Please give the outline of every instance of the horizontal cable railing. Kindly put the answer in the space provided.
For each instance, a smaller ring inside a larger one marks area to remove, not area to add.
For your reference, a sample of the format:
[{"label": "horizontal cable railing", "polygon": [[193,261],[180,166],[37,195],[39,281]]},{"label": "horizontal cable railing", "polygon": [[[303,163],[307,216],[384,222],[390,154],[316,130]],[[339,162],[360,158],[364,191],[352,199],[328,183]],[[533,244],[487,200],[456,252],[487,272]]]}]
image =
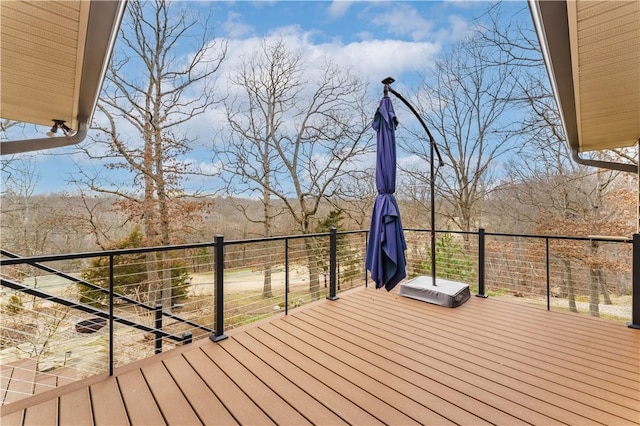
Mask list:
[{"label": "horizontal cable railing", "polygon": [[[2,328],[0,354],[2,358],[2,405],[38,391],[105,372],[199,338],[208,337],[216,341],[225,338],[224,331],[324,298],[335,300],[338,292],[372,283],[364,266],[369,232],[360,230],[344,232],[331,231],[327,233],[227,241],[220,235],[213,242],[73,254],[24,257],[2,250]],[[631,239],[503,234],[480,231],[476,232],[436,231],[436,272],[438,277],[470,284],[473,293],[482,296],[503,297],[540,306],[627,321],[632,316]],[[407,279],[431,274],[431,230],[406,229]]]}]

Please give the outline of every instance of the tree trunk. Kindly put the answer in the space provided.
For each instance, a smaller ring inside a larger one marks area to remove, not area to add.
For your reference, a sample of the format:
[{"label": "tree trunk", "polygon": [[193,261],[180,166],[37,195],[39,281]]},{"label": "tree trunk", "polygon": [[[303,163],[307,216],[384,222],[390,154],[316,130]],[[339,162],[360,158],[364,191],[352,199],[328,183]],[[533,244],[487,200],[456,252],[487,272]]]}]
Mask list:
[{"label": "tree trunk", "polygon": [[[261,162],[264,169],[264,187],[262,191],[263,197],[264,237],[271,237],[272,221],[271,211],[272,207],[271,194],[271,165],[269,161],[270,146],[269,145],[269,137],[264,142],[262,153]],[[272,272],[273,264],[270,247],[267,247],[265,258],[264,271],[263,294],[263,298],[272,298]],[[273,106],[269,103],[269,109]],[[269,117],[273,116],[270,112]]]},{"label": "tree trunk", "polygon": [[307,238],[305,240],[305,247],[307,255],[308,264],[309,282],[309,292],[312,300],[318,300],[320,295],[319,272],[318,264],[312,244],[311,239]]},{"label": "tree trunk", "polygon": [[[599,292],[600,286],[598,272],[599,266],[591,264],[589,269],[590,277],[590,282],[589,295],[590,299],[589,306],[590,315],[595,317],[599,317]],[[591,241],[590,252],[592,259],[597,256],[598,250],[598,241]]]},{"label": "tree trunk", "polygon": [[606,284],[606,281],[604,272],[602,268],[598,268],[596,272],[597,272],[600,287],[604,300],[604,304],[609,305],[613,304],[612,303]]},{"label": "tree trunk", "polygon": [[[170,231],[169,227],[170,215],[167,203],[166,189],[164,183],[164,177],[161,162],[157,167],[158,206],[160,223],[161,245],[166,246],[171,244]],[[162,267],[160,273],[161,281],[162,297],[161,301],[164,312],[170,313],[172,304],[172,288],[171,265],[170,257],[167,252],[161,250],[159,263]],[[156,149],[161,149],[159,142]]]},{"label": "tree trunk", "polygon": [[599,280],[597,270],[595,267],[590,267],[590,284],[589,295],[590,299],[589,306],[590,315],[595,317],[599,317]]},{"label": "tree trunk", "polygon": [[569,304],[569,308],[571,312],[578,312],[576,305],[574,286],[574,280],[572,274],[571,267],[571,263],[569,259],[561,259],[565,269],[566,277],[567,296]]},{"label": "tree trunk", "polygon": [[273,297],[272,292],[272,272],[273,266],[269,256],[267,256],[265,267],[264,276],[263,291],[263,295],[262,293],[263,298],[269,298]]}]

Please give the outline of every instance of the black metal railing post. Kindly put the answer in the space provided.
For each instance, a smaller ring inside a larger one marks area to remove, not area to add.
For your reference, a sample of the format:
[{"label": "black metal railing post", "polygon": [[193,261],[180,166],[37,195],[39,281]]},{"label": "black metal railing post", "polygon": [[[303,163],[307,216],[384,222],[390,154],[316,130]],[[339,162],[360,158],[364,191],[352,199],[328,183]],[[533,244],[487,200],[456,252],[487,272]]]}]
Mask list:
[{"label": "black metal railing post", "polygon": [[546,276],[547,298],[547,310],[550,310],[550,264],[549,259],[550,261],[549,244],[549,238],[545,236],[545,252],[546,272]]},{"label": "black metal railing post", "polygon": [[332,300],[336,300],[339,298],[336,296],[337,262],[337,231],[335,227],[330,228],[330,256],[329,274],[330,276],[329,295],[326,299]]},{"label": "black metal railing post", "polygon": [[109,376],[113,376],[114,364],[114,256],[112,253],[109,257]]},{"label": "black metal railing post", "polygon": [[637,233],[633,235],[632,262],[632,321],[626,325],[631,328],[640,329],[640,234]]},{"label": "black metal railing post", "polygon": [[[364,273],[365,279],[365,288],[368,288],[368,275],[369,277],[368,271],[366,267],[366,262],[363,262]],[[365,232],[365,251],[364,249],[365,257],[367,252],[368,254],[368,246],[369,232]]]},{"label": "black metal railing post", "polygon": [[162,304],[156,304],[154,308],[155,320],[154,326],[155,330],[155,354],[158,354],[162,352],[162,336],[159,331],[162,330],[162,311],[163,307]]},{"label": "black metal railing post", "polygon": [[485,228],[479,228],[478,233],[478,294],[475,295],[478,297],[487,298],[485,291]]},{"label": "black metal railing post", "polygon": [[218,234],[215,238],[215,297],[214,301],[215,307],[215,329],[214,334],[210,335],[210,339],[215,342],[226,339],[228,336],[224,335],[224,237]]},{"label": "black metal railing post", "polygon": [[288,314],[289,299],[288,301],[289,294],[289,240],[287,237],[285,240],[285,315],[289,315]]}]

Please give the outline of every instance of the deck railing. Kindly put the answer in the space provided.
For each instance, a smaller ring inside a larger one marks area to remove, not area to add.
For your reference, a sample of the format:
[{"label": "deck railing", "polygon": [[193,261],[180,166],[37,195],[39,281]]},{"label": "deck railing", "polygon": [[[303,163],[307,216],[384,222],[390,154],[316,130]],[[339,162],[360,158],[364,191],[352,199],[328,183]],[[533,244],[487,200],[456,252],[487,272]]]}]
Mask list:
[{"label": "deck railing", "polygon": [[[23,257],[4,251],[0,260],[2,291],[2,404],[8,403],[32,391],[11,391],[11,382],[29,380],[53,387],[72,376],[78,379],[105,372],[112,374],[114,368],[199,338],[224,339],[226,330],[275,314],[287,314],[289,309],[323,298],[336,300],[340,292],[354,287],[372,285],[364,264],[368,231],[331,232],[326,233],[228,241],[221,236],[205,243],[44,256]],[[506,297],[552,309],[558,309],[627,321],[634,328],[640,324],[640,269],[636,265],[640,256],[640,238],[574,237],[490,233],[481,229],[476,232],[437,231],[436,263],[438,276],[468,283],[478,296]],[[406,229],[408,279],[431,273],[430,230]],[[24,359],[36,359],[27,375],[17,370]]]}]

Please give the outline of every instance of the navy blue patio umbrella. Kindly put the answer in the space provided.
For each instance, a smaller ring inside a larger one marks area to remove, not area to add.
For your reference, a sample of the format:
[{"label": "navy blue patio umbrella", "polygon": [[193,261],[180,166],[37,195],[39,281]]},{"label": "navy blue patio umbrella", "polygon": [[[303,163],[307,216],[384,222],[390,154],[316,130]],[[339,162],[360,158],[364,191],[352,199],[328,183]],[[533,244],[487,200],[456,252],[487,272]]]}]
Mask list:
[{"label": "navy blue patio umbrella", "polygon": [[376,112],[372,126],[377,133],[376,187],[378,192],[373,210],[366,256],[366,267],[371,273],[371,277],[376,284],[376,288],[384,288],[388,291],[392,290],[400,281],[406,277],[406,262],[405,255],[406,245],[398,205],[394,196],[396,185],[396,148],[395,131],[398,122],[386,86],[384,96]]}]

